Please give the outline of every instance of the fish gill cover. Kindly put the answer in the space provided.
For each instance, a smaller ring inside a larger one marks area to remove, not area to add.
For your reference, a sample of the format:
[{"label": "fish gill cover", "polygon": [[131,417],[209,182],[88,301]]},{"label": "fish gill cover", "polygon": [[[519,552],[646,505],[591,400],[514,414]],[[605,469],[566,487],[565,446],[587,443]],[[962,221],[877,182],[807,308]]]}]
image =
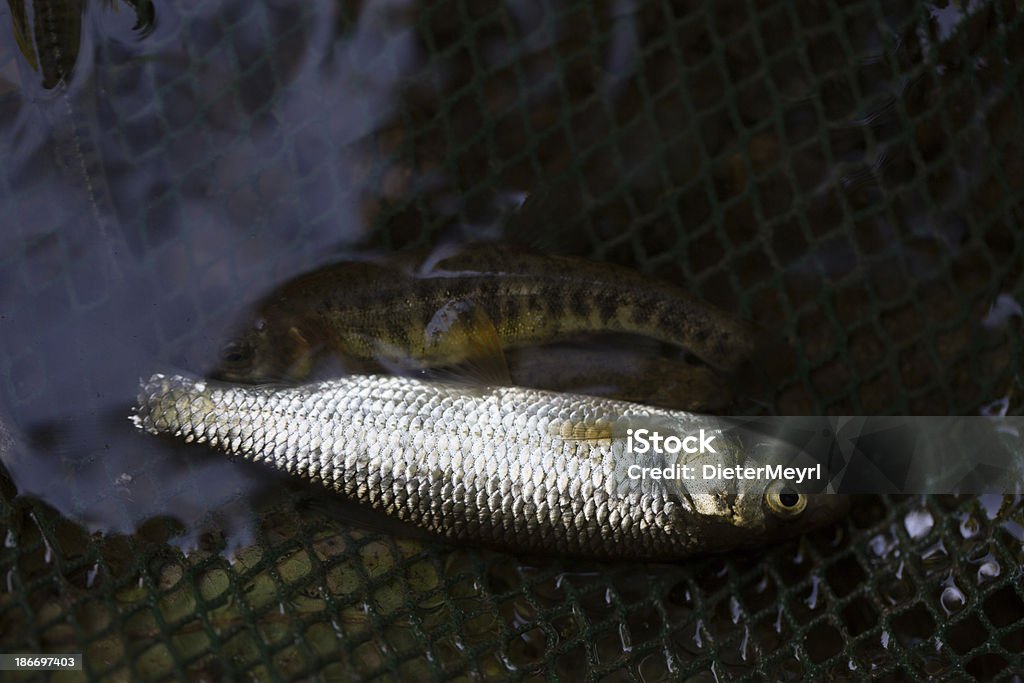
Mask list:
[{"label": "fish gill cover", "polygon": [[0,206],[0,461],[0,652],[84,653],[84,670],[60,676],[107,680],[405,680],[616,680],[1013,679],[1024,651],[1023,504],[1018,495],[858,496],[841,522],[755,552],[707,556],[669,565],[522,556],[394,534],[394,529],[355,524],[334,499],[222,458],[138,434],[126,420],[140,378],[155,372],[214,373],[224,345],[276,287],[355,254],[387,255],[500,238],[548,255],[583,257],[659,278],[755,326],[765,349],[758,389],[704,402],[740,415],[1019,415],[1024,189],[1024,15],[1018,2],[491,2],[483,1],[67,3],[10,0],[0,11]]}]

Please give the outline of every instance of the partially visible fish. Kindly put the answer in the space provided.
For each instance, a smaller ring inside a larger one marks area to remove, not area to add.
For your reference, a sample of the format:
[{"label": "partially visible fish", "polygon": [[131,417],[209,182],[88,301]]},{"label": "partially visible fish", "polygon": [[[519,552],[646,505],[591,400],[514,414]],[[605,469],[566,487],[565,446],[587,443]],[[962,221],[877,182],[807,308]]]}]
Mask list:
[{"label": "partially visible fish", "polygon": [[[847,509],[844,496],[801,493],[778,481],[630,478],[628,467],[713,462],[730,466],[757,462],[747,445],[725,432],[716,418],[607,399],[510,387],[479,388],[386,376],[353,376],[334,381],[284,389],[231,385],[157,374],[142,384],[134,421],[140,429],[200,443],[319,482],[372,509],[450,541],[482,544],[520,552],[657,561],[768,543],[835,520]],[[649,456],[634,453],[627,447],[627,429],[657,429],[663,436],[711,435],[717,454]]]},{"label": "partially visible fish", "polygon": [[[31,68],[41,74],[43,88],[50,89],[69,82],[78,59],[81,42],[82,20],[86,5],[86,0],[7,0],[11,14],[15,42]],[[151,0],[122,0],[136,11],[136,23],[134,28],[144,35],[152,30],[155,20],[155,12]],[[116,0],[109,0],[106,4],[113,8],[117,7]]]},{"label": "partially visible fish", "polygon": [[43,87],[50,90],[60,83],[68,81],[77,59],[81,40],[82,13],[84,9],[84,0],[36,0],[31,3],[31,13],[27,8],[27,0],[8,0],[11,14],[16,43],[32,69],[41,72]]},{"label": "partially visible fish", "polygon": [[493,323],[500,351],[562,340],[582,334],[612,332],[639,335],[688,351],[714,369],[732,373],[752,356],[755,338],[748,324],[698,299],[679,287],[650,278],[629,269],[579,259],[522,253],[498,245],[479,245],[434,262],[403,267],[366,262],[345,263],[323,268],[287,283],[263,301],[258,324],[226,348],[217,379],[248,382],[306,379],[317,361],[327,355],[349,360],[352,372],[378,371],[366,361],[408,358],[431,368],[464,361],[474,320],[479,312]]}]

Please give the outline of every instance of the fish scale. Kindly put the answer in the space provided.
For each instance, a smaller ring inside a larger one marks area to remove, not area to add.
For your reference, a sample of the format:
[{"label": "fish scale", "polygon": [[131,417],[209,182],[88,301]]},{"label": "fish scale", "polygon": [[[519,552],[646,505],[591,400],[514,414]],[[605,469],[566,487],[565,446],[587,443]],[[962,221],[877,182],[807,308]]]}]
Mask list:
[{"label": "fish scale", "polygon": [[[643,460],[626,448],[626,429],[645,427],[681,436],[705,429],[716,433],[717,462],[742,465],[749,458],[742,443],[724,434],[716,418],[614,400],[512,387],[483,388],[389,376],[356,376],[294,388],[242,386],[158,374],[142,384],[134,422],[143,430],[193,441],[318,482],[366,506],[450,541],[489,545],[523,552],[609,558],[664,560],[761,543],[835,519],[841,509],[836,496],[822,496],[817,513],[779,523],[764,505],[767,482],[633,481],[624,475],[629,465]],[[665,456],[662,466],[678,458],[691,462],[695,456]]]}]

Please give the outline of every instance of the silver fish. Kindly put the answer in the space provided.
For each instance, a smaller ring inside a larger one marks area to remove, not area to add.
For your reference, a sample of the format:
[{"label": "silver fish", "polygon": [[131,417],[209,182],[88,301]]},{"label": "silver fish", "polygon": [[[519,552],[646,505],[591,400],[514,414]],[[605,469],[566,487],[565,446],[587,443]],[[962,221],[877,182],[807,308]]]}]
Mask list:
[{"label": "silver fish", "polygon": [[[614,400],[513,387],[481,388],[400,377],[363,375],[293,388],[241,386],[157,374],[142,384],[134,422],[141,429],[201,443],[321,483],[362,504],[451,541],[473,543],[530,553],[661,561],[767,543],[835,520],[847,509],[844,496],[798,493],[777,482],[630,478],[628,466],[717,462],[727,465],[753,462],[742,443],[724,432],[716,418]],[[642,456],[628,448],[629,430],[643,428],[681,437],[705,430],[707,443],[717,454]]]}]

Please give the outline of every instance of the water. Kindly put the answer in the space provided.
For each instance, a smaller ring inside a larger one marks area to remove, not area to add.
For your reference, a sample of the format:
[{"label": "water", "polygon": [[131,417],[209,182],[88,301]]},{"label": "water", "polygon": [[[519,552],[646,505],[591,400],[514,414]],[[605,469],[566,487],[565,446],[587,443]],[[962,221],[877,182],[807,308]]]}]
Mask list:
[{"label": "water", "polygon": [[[653,3],[456,3],[427,8],[401,0],[368,4],[155,1],[153,21],[141,27],[128,4],[83,3],[78,48],[62,79],[32,68],[14,40],[9,6],[0,7],[0,204],[0,453],[14,489],[5,482],[2,634],[36,633],[32,615],[68,616],[62,595],[32,581],[60,576],[87,605],[75,616],[86,634],[101,634],[133,609],[123,634],[98,636],[88,654],[123,675],[174,672],[172,652],[196,659],[187,672],[208,677],[300,675],[321,660],[337,661],[339,677],[557,671],[570,680],[598,662],[627,668],[645,680],[800,676],[822,660],[859,672],[911,661],[915,673],[940,671],[975,644],[977,609],[998,625],[1018,623],[1024,608],[1009,584],[1024,552],[1019,499],[861,500],[841,530],[757,554],[643,569],[522,558],[394,540],[292,505],[299,492],[271,473],[135,433],[127,419],[139,379],[157,371],[205,374],[250,306],[282,281],[350,254],[498,236],[627,265],[676,281],[789,341],[769,410],[806,414],[1018,412],[1021,188],[1020,21],[1011,3],[859,3],[841,11],[809,4],[751,15],[745,3],[717,3],[685,13]],[[132,671],[125,656],[139,641],[164,640]],[[1001,671],[999,660],[975,658],[965,664],[978,678]],[[857,638],[837,649],[830,630],[841,623]],[[1007,656],[1021,653],[1019,638],[994,634]],[[794,647],[793,636],[807,625],[822,636]],[[223,643],[210,638],[245,624],[253,628]],[[46,634],[55,647],[72,641],[67,629]],[[170,633],[157,626],[147,605],[156,605]],[[116,605],[96,597],[115,585]],[[879,609],[903,616],[882,624]],[[282,654],[266,663],[267,642]]]},{"label": "water", "polygon": [[[365,236],[356,166],[386,163],[386,157],[356,149],[358,141],[390,119],[398,82],[414,59],[409,28],[386,19],[399,6],[384,5],[364,14],[344,37],[315,18],[318,14],[270,6],[243,15],[242,5],[182,9],[161,3],[154,30],[144,38],[125,22],[131,12],[112,12],[99,3],[86,7],[87,49],[80,52],[67,93],[44,92],[17,53],[2,56],[7,75],[16,67],[24,98],[7,94],[6,104],[18,110],[7,130],[7,175],[6,214],[19,216],[0,246],[10,265],[0,275],[5,304],[4,367],[7,420],[18,427],[27,449],[5,460],[22,493],[36,495],[93,529],[126,532],[147,518],[171,512],[191,528],[268,481],[261,473],[159,444],[135,434],[126,421],[138,378],[161,368],[203,373],[213,366],[229,323],[273,282],[335,258]],[[267,55],[260,42],[242,41],[224,53],[224,14],[287,36]],[[315,110],[332,110],[333,131],[302,124]],[[245,504],[223,521],[233,531],[244,534]],[[198,74],[182,74],[189,54],[205,54]],[[392,60],[395,72],[363,72],[374,59]],[[362,82],[359,98],[326,83]],[[283,131],[288,131],[292,154],[280,156]],[[329,220],[308,220],[329,209]]]}]

